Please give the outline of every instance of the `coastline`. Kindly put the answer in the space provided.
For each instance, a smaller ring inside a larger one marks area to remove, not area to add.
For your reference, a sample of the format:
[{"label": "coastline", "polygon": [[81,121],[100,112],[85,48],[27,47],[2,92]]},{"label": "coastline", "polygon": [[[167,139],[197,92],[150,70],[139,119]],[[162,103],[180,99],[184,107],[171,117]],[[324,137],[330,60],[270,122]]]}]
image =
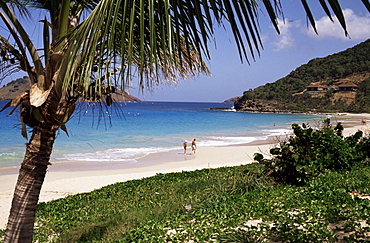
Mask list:
[{"label": "coastline", "polygon": [[[75,194],[87,192],[103,187],[110,184],[149,177],[153,176],[159,173],[166,173],[197,170],[207,168],[214,168],[228,166],[234,166],[251,163],[253,162],[253,153],[258,152],[268,154],[269,149],[275,146],[278,141],[284,140],[288,134],[277,137],[272,136],[265,140],[258,140],[247,144],[219,147],[203,147],[198,148],[196,155],[184,155],[181,149],[151,154],[145,157],[138,159],[136,163],[102,162],[66,162],[54,163],[49,167],[41,193],[39,201],[42,202],[53,200]],[[0,228],[5,228],[6,223],[10,208],[12,196],[18,173],[18,168],[2,168],[0,172]],[[344,133],[345,136],[351,135],[359,130],[370,131],[370,114],[342,114],[330,114],[332,123],[342,122],[345,128]],[[367,125],[361,124],[362,119],[367,120]]]}]

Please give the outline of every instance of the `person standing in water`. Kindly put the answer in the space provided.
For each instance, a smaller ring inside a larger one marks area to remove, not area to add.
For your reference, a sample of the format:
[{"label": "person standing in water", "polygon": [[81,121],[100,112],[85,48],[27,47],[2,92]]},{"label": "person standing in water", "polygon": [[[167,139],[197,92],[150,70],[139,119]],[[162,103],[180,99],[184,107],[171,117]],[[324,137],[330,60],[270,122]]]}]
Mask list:
[{"label": "person standing in water", "polygon": [[184,154],[186,154],[187,144],[187,140],[185,140],[183,144],[184,152]]},{"label": "person standing in water", "polygon": [[191,147],[192,147],[192,151],[190,152],[194,152],[195,155],[197,147],[196,143],[196,139],[195,138],[192,142]]}]

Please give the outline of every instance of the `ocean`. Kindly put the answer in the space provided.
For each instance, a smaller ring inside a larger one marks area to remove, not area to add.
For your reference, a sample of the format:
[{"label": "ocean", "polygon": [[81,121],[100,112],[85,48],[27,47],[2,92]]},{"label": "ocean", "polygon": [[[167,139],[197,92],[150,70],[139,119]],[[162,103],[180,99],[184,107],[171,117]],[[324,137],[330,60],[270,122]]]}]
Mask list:
[{"label": "ocean", "polygon": [[[76,110],[72,118],[67,124],[69,137],[63,131],[59,131],[54,147],[51,162],[75,161],[110,162],[135,163],[136,159],[152,153],[163,152],[182,148],[182,143],[186,140],[191,141],[196,137],[198,149],[209,146],[218,146],[239,145],[265,139],[269,136],[282,135],[291,132],[291,123],[307,123],[313,125],[322,120],[324,116],[309,114],[281,114],[259,113],[243,113],[230,110],[207,110],[214,107],[225,108],[232,108],[233,104],[217,103],[171,102],[143,102],[141,103],[117,103],[113,106],[108,108],[98,103],[78,103]],[[11,109],[7,109],[0,114],[0,168],[18,166],[23,159],[26,141],[21,135],[21,128],[18,109],[13,115],[7,116]],[[0,109],[5,105],[7,101],[0,101]]]}]

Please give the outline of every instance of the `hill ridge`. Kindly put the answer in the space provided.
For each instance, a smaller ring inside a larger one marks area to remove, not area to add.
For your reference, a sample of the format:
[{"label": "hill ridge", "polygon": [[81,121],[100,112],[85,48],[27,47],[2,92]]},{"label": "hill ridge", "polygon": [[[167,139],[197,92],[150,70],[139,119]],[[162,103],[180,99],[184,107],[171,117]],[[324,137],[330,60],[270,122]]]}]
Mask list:
[{"label": "hill ridge", "polygon": [[[315,58],[304,64],[292,71],[286,76],[272,83],[267,83],[254,89],[249,90],[244,92],[242,97],[238,97],[234,103],[236,111],[257,112],[370,112],[370,97],[370,39],[352,47],[337,53],[320,58]],[[333,88],[339,85],[347,82],[351,82],[357,85],[356,90],[349,91],[345,93],[341,90]],[[307,92],[307,87],[311,84],[322,85],[330,88],[321,92]]]}]

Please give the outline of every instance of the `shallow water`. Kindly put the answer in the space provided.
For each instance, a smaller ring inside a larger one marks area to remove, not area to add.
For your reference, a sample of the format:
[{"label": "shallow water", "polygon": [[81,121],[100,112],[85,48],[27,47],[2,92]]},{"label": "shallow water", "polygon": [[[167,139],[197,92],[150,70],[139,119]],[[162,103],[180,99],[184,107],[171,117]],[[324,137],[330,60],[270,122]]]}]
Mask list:
[{"label": "shallow water", "polygon": [[[291,123],[307,123],[314,125],[324,117],[317,115],[295,114],[243,113],[231,111],[215,110],[207,110],[216,107],[231,108],[233,104],[213,103],[166,102],[144,102],[142,103],[116,103],[114,107],[107,108],[101,106],[97,103],[80,103],[73,117],[67,124],[69,137],[62,131],[58,134],[51,159],[52,162],[69,161],[118,161],[130,163],[135,163],[135,159],[151,153],[180,149],[184,140],[192,141],[196,137],[198,147],[235,145],[248,143],[257,140],[265,139],[269,136],[286,134],[290,132]],[[26,140],[20,134],[19,113],[15,112],[11,117],[5,116],[11,111],[8,109],[0,114],[0,167],[18,166],[23,158]],[[0,108],[5,105],[7,101],[0,101]]]}]

